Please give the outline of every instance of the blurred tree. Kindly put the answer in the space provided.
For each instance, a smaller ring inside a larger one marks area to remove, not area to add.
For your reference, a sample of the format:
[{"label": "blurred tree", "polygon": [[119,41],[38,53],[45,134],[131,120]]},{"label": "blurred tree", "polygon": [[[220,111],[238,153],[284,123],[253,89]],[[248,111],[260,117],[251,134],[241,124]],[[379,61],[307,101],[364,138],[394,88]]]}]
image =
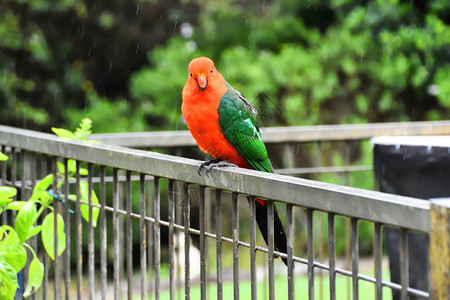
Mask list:
[{"label": "blurred tree", "polygon": [[[448,1],[360,1],[338,0],[301,2],[292,0],[252,1],[225,0],[221,1],[149,1],[6,0],[0,11],[0,100],[4,105],[0,115],[2,123],[25,127],[75,126],[82,115],[92,118],[98,131],[163,130],[180,128],[180,93],[186,79],[186,66],[193,57],[201,55],[211,56],[227,79],[259,108],[264,126],[446,119],[450,115],[450,5]],[[116,121],[113,127],[109,121],[112,117]]]},{"label": "blurred tree", "polygon": [[[92,103],[93,96],[86,97],[92,93],[108,98],[110,102],[128,100],[128,80],[131,73],[139,69],[146,61],[146,53],[159,44],[163,43],[178,32],[177,28],[181,21],[191,20],[193,22],[197,17],[197,5],[174,0],[164,1],[130,1],[36,0],[7,0],[2,3],[0,10],[0,69],[2,76],[0,83],[0,101],[3,105],[0,117],[2,123],[23,127],[33,127],[37,125],[46,130],[55,125],[67,125],[64,110],[84,109]],[[121,131],[132,130],[134,127],[114,128]],[[75,120],[69,121],[69,125],[77,124],[78,114]],[[130,105],[130,114],[135,111],[134,105]],[[108,125],[98,130],[108,131]]]},{"label": "blurred tree", "polygon": [[[445,119],[449,117],[450,57],[450,4],[446,1],[368,1],[320,1],[305,3],[297,1],[286,0],[245,3],[237,1],[204,2],[198,25],[194,27],[194,37],[183,42],[179,37],[151,54],[152,67],[145,67],[131,78],[131,90],[133,98],[150,98],[156,106],[155,111],[164,110],[159,105],[167,106],[180,101],[169,90],[181,90],[187,75],[178,73],[179,64],[186,66],[190,59],[199,55],[211,55],[223,75],[260,109],[264,125],[307,125],[320,124]],[[149,84],[143,84],[165,76],[166,69],[171,63],[177,72],[172,77],[172,82],[158,88],[158,92]],[[171,120],[178,118],[170,112],[165,116]],[[189,46],[193,42],[196,46],[196,52]]]}]

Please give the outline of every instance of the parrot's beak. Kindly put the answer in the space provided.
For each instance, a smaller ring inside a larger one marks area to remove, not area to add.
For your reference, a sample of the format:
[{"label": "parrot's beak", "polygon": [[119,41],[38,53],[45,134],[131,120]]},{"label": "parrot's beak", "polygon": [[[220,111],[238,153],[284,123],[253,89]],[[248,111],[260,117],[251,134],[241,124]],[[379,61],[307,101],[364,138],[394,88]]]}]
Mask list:
[{"label": "parrot's beak", "polygon": [[205,74],[201,74],[198,78],[197,81],[198,86],[203,90],[207,87],[207,80],[205,76],[203,75]]}]

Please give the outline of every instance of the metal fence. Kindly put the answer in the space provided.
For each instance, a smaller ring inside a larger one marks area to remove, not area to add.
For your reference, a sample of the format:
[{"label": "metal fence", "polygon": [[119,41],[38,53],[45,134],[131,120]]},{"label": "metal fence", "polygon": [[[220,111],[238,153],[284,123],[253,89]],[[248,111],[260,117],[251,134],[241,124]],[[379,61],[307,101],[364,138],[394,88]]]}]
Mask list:
[{"label": "metal fence", "polygon": [[[0,126],[0,151],[10,156],[10,161],[0,163],[1,185],[15,186],[20,190],[19,199],[27,199],[35,183],[49,173],[57,174],[57,161],[68,167],[69,159],[76,160],[76,177],[73,181],[67,176],[58,179],[64,181],[61,192],[67,200],[72,192],[76,194],[76,200],[63,203],[55,202],[55,210],[62,212],[65,219],[67,250],[53,262],[43,253],[40,241],[34,240],[32,244],[44,260],[45,272],[43,288],[38,293],[37,298],[119,299],[125,296],[130,300],[138,294],[143,299],[150,296],[159,299],[165,298],[163,285],[168,282],[168,297],[173,300],[180,291],[177,282],[183,282],[182,295],[189,300],[191,296],[191,268],[200,267],[200,295],[202,299],[211,298],[223,299],[228,290],[224,288],[224,256],[231,257],[223,251],[231,245],[233,298],[238,299],[242,292],[243,272],[241,266],[246,264],[249,269],[251,299],[258,299],[263,294],[270,299],[280,298],[280,291],[287,290],[287,299],[296,299],[301,292],[295,283],[299,276],[293,270],[306,266],[308,299],[315,299],[315,278],[319,269],[328,274],[330,299],[336,299],[338,277],[351,278],[351,294],[353,299],[367,299],[359,293],[361,283],[372,284],[376,299],[382,299],[384,288],[401,291],[402,300],[414,295],[430,299],[430,292],[413,289],[408,282],[408,232],[432,233],[429,202],[421,200],[286,176],[241,169],[223,169],[211,171],[210,176],[201,176],[196,172],[200,161],[111,145],[88,144],[62,140],[52,135],[4,126]],[[382,229],[385,225],[399,228],[401,235],[400,247],[401,285],[382,278]],[[358,225],[362,222],[373,223],[374,275],[363,274],[360,270]],[[335,253],[336,240],[342,237],[335,232],[335,222],[339,217],[350,221],[351,267],[347,268],[338,266]],[[268,248],[261,241],[255,228],[255,197],[268,200]],[[328,256],[325,262],[316,260],[314,232],[318,216],[325,216],[328,221],[327,239]],[[287,236],[287,253],[274,252],[273,217],[275,203],[285,217],[285,225]],[[184,232],[185,266],[182,280],[176,278],[176,245],[175,236],[177,231]],[[448,132],[449,122],[431,126],[408,127],[409,132],[442,134]],[[91,217],[95,206],[99,208],[99,224],[95,228],[81,219],[82,206],[88,206]],[[199,236],[200,266],[190,265],[190,249],[192,236]],[[275,278],[276,257],[287,258],[287,265],[282,276],[287,284],[278,284]],[[258,257],[266,260],[267,285],[263,292],[257,288],[262,275],[257,265]],[[306,233],[293,227],[293,213],[302,210],[306,219]],[[294,247],[297,238],[306,236],[306,257],[299,256]],[[89,203],[82,203],[79,188],[81,181],[87,181],[89,188]],[[198,206],[199,216],[198,228],[191,227],[191,209]],[[232,201],[231,216],[224,214],[222,207]],[[92,204],[93,190],[99,197],[99,205]],[[2,217],[2,223],[13,221],[14,215]],[[330,131],[330,139],[340,138],[336,131]],[[230,220],[232,229],[223,228],[224,221]],[[89,171],[86,177],[80,174],[81,167]],[[160,267],[168,264],[168,276]],[[215,276],[210,276],[211,265],[215,267]],[[323,136],[314,137],[310,135],[311,140],[320,141]],[[268,129],[264,138],[271,144],[269,136]],[[353,137],[357,139],[363,138],[360,132]],[[369,130],[367,136],[377,135]],[[132,241],[137,238],[139,247]],[[214,212],[209,212],[209,207],[214,207]],[[248,234],[240,234],[247,229]]]}]

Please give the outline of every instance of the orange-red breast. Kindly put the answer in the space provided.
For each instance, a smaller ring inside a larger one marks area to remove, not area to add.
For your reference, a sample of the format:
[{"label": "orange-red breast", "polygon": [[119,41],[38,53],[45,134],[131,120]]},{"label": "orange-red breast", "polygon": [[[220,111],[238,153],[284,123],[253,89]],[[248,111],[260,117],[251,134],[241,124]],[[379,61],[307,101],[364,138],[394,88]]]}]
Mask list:
[{"label": "orange-red breast", "polygon": [[[261,137],[258,124],[256,120],[257,110],[249,103],[245,97],[226,82],[224,78],[215,67],[211,59],[204,57],[200,57],[192,60],[188,67],[189,73],[187,81],[183,89],[182,96],[183,101],[181,110],[190,131],[202,151],[211,154],[215,159],[200,166],[199,170],[204,167],[209,171],[211,167],[234,164],[240,167],[273,173],[273,169],[268,157],[267,151]],[[277,251],[286,253],[286,235],[282,224],[275,207],[274,220],[274,244]],[[257,223],[267,244],[267,208],[265,200],[257,199],[256,212]]]}]

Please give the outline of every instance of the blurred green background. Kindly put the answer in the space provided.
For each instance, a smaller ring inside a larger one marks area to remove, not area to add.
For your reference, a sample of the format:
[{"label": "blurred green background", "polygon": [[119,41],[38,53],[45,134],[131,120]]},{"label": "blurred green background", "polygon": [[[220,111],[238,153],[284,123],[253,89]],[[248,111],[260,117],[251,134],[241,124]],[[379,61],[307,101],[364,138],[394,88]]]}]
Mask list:
[{"label": "blurred green background", "polygon": [[219,71],[259,109],[263,126],[288,125],[303,125],[449,119],[450,112],[450,2],[446,0],[426,1],[347,1],[343,0],[311,1],[280,0],[276,1],[246,1],[106,0],[87,1],[77,0],[2,0],[0,11],[0,118],[2,124],[48,131],[53,126],[74,129],[83,116],[93,119],[95,132],[114,132],[187,129],[180,116],[181,91],[187,77],[187,65],[193,57],[208,56],[214,60]]}]

